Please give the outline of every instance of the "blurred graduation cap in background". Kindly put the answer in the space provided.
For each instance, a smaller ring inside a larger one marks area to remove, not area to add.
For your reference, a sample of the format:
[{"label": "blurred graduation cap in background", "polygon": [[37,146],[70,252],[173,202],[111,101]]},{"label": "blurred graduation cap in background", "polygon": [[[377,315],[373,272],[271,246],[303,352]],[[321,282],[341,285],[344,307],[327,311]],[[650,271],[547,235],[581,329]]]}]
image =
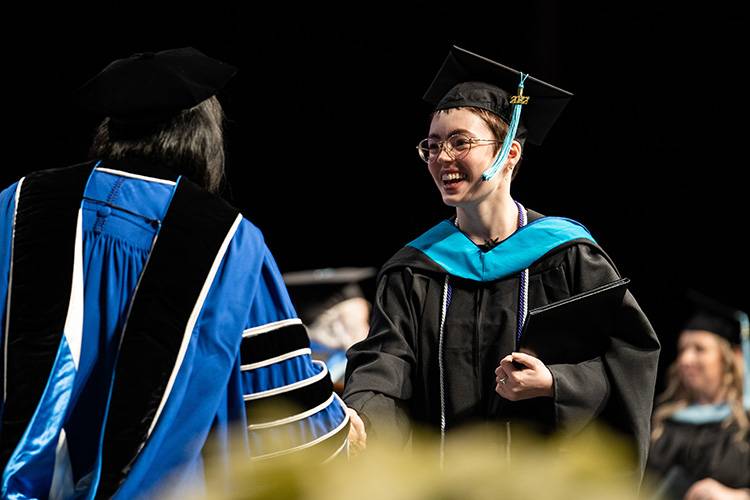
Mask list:
[{"label": "blurred graduation cap in background", "polygon": [[435,106],[434,111],[445,110],[460,107],[475,107],[489,111],[497,115],[510,127],[503,146],[494,163],[482,174],[485,180],[491,179],[506,160],[514,138],[523,144],[525,140],[539,146],[572,97],[571,93],[492,60],[458,47],[453,46],[423,98]]},{"label": "blurred graduation cap in background", "polygon": [[744,312],[737,310],[703,294],[694,290],[689,290],[686,295],[692,309],[691,313],[682,330],[703,330],[717,335],[727,340],[734,345],[741,345],[743,317],[747,316]]},{"label": "blurred graduation cap in background", "polygon": [[376,274],[376,268],[341,267],[310,270],[285,273],[283,277],[291,298],[300,318],[308,328],[314,358],[326,361],[333,381],[338,388],[342,387],[346,363],[346,351],[350,346],[366,337],[369,329],[370,302],[365,296],[361,284],[373,278]]}]

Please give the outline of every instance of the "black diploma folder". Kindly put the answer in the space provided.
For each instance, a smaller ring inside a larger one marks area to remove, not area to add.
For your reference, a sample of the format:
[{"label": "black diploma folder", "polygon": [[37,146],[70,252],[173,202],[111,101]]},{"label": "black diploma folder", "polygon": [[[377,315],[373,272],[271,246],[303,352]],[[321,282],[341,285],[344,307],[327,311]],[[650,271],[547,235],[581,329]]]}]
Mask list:
[{"label": "black diploma folder", "polygon": [[531,354],[542,360],[545,364],[578,363],[601,355],[606,349],[629,282],[629,278],[622,278],[599,287],[529,311],[521,336],[517,350]]}]

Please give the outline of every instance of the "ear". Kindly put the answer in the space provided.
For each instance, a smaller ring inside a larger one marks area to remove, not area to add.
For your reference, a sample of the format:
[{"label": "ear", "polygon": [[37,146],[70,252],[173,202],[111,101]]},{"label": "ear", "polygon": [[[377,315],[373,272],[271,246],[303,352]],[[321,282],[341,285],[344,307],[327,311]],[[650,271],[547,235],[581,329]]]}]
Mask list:
[{"label": "ear", "polygon": [[521,160],[522,152],[522,147],[519,141],[514,140],[511,145],[505,165],[505,175],[511,175],[517,163]]}]

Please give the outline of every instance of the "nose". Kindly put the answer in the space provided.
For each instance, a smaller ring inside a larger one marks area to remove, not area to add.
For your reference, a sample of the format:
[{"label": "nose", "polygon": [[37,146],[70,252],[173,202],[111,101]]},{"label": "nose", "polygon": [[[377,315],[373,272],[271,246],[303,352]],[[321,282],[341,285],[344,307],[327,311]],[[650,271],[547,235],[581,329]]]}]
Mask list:
[{"label": "nose", "polygon": [[453,161],[453,157],[447,152],[450,147],[449,143],[442,143],[439,152],[436,158],[436,161],[446,163],[444,162],[449,162]]},{"label": "nose", "polygon": [[688,349],[683,350],[678,356],[678,366],[682,367],[686,367],[695,364],[695,353],[693,349]]}]

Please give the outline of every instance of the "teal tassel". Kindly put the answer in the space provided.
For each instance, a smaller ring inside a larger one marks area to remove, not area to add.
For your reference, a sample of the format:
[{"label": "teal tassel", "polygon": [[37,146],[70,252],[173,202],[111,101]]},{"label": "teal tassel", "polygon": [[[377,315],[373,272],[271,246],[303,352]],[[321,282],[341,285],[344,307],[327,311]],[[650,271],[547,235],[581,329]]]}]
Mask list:
[{"label": "teal tassel", "polygon": [[[516,136],[522,108],[523,104],[517,103],[514,106],[508,132],[502,146],[501,150],[492,165],[482,173],[482,177],[484,181],[488,181],[493,178],[501,167],[505,162],[509,154],[512,143]],[[529,75],[521,73],[521,77],[518,88],[523,90],[525,81]]]},{"label": "teal tassel", "polygon": [[740,323],[741,346],[743,355],[744,365],[743,369],[744,373],[743,390],[743,407],[750,412],[750,320],[746,313],[737,311],[736,316]]}]

